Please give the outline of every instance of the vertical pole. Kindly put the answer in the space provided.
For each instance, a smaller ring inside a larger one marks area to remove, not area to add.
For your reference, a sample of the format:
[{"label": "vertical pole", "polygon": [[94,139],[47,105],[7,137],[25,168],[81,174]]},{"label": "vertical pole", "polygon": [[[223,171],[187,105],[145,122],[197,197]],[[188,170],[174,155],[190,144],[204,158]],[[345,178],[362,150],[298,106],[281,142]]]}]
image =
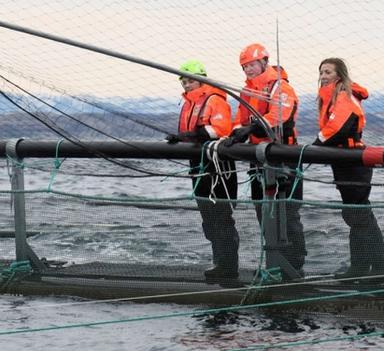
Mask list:
[{"label": "vertical pole", "polygon": [[[292,266],[288,260],[281,254],[281,250],[292,243],[289,243],[287,238],[286,217],[286,205],[284,202],[274,203],[275,194],[277,189],[277,172],[273,168],[269,167],[265,157],[268,146],[268,144],[262,143],[256,147],[256,159],[264,164],[265,190],[264,201],[262,207],[262,215],[264,227],[265,245],[264,247],[266,255],[266,267],[267,269],[279,267],[285,274],[285,275],[291,279],[301,278],[300,274]],[[285,200],[285,190],[283,191],[279,191],[279,200]]]},{"label": "vertical pole", "polygon": [[280,266],[279,251],[280,246],[279,237],[280,229],[279,222],[280,208],[279,203],[274,203],[274,199],[277,188],[276,179],[276,171],[268,168],[268,164],[264,162],[264,170],[265,188],[264,201],[262,207],[262,215],[264,227],[266,258],[266,268],[273,268]]},{"label": "vertical pole", "polygon": [[7,142],[6,147],[6,154],[14,160],[12,167],[11,186],[13,199],[15,230],[16,261],[24,261],[28,259],[26,235],[26,215],[25,208],[24,185],[24,175],[22,167],[20,167],[21,160],[17,156],[16,148],[19,141],[24,139],[14,139]]}]

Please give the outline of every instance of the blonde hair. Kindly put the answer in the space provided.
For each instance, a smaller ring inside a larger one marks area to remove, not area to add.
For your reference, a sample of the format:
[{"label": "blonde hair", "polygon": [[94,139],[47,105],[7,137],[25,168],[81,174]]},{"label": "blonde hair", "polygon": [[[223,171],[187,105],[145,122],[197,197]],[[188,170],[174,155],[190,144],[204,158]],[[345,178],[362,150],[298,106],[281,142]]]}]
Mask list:
[{"label": "blonde hair", "polygon": [[[340,91],[346,91],[349,96],[353,95],[352,94],[352,89],[351,87],[352,81],[349,75],[348,69],[343,59],[334,57],[330,57],[332,58],[327,58],[322,61],[319,66],[319,72],[323,64],[334,64],[336,73],[339,79],[336,84],[336,88],[333,94],[332,99],[332,103],[335,103],[336,98]],[[321,112],[322,105],[322,101],[320,97],[318,97],[318,108]],[[320,77],[319,79],[319,86],[320,84]]]}]

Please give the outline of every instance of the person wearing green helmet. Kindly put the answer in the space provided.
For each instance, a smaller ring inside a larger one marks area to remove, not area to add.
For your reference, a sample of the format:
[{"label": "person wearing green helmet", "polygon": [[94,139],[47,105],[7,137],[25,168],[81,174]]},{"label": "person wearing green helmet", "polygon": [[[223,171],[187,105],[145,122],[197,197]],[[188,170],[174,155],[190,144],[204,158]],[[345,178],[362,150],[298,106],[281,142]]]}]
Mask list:
[{"label": "person wearing green helmet", "polygon": [[[200,61],[196,60],[189,60],[181,65],[180,67],[180,71],[186,72],[188,73],[200,75],[205,76],[207,76],[207,74],[206,70],[204,66]],[[181,75],[180,80],[183,78]]]},{"label": "person wearing green helmet", "polygon": [[[239,238],[232,215],[232,207],[229,201],[214,201],[218,199],[237,199],[237,178],[234,161],[218,161],[220,170],[216,169],[213,162],[204,158],[202,166],[206,175],[198,176],[202,164],[200,159],[190,159],[192,183],[197,203],[202,219],[202,227],[206,238],[211,242],[214,267],[205,271],[206,283],[218,283],[223,286],[228,287],[238,286],[238,256]],[[184,91],[183,95],[184,102],[180,113],[178,134],[171,134],[166,137],[167,143],[188,142],[203,143],[230,135],[232,129],[231,108],[226,99],[226,93],[219,89],[200,82],[192,78],[181,76],[180,81]],[[180,71],[201,76],[207,76],[206,69],[200,61],[190,60],[181,65]]]}]

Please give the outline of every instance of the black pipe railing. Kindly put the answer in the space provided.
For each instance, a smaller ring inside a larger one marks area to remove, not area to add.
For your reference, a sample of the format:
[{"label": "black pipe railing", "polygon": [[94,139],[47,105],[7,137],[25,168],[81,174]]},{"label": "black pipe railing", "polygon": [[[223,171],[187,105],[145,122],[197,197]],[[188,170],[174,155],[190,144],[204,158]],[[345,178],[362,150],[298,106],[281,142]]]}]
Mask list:
[{"label": "black pipe railing", "polygon": [[[163,141],[159,142],[139,142],[127,140],[123,142],[113,141],[84,141],[76,144],[66,140],[60,141],[19,139],[15,149],[18,158],[34,157],[39,158],[69,157],[76,158],[98,158],[102,155],[111,158],[134,158],[157,159],[188,159],[201,157],[204,148],[209,154],[213,154],[213,145],[205,145],[186,143],[169,144]],[[217,147],[218,154],[221,159],[230,159],[261,162],[266,161],[270,163],[295,162],[322,164],[339,164],[362,165],[370,167],[382,167],[384,163],[384,147],[368,147],[364,149],[349,149],[333,147],[294,145],[286,145],[271,143],[264,143],[259,145],[245,144],[236,144],[228,148],[221,143]],[[9,140],[0,140],[0,157],[7,157],[6,145]]]}]

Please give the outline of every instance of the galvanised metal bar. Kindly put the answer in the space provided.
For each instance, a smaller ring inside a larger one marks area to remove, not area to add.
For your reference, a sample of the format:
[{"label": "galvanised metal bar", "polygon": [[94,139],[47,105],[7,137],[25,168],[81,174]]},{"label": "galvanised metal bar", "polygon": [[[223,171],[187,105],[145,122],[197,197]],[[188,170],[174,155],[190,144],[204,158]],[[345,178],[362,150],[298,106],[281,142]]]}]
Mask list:
[{"label": "galvanised metal bar", "polygon": [[16,148],[17,144],[21,139],[9,141],[6,145],[6,150],[7,154],[15,160],[12,166],[11,185],[13,199],[14,217],[15,228],[16,256],[16,261],[23,261],[27,260],[26,237],[26,226],[25,209],[24,186],[24,178],[23,169],[15,162],[20,162],[20,160],[17,156],[16,152]]}]

